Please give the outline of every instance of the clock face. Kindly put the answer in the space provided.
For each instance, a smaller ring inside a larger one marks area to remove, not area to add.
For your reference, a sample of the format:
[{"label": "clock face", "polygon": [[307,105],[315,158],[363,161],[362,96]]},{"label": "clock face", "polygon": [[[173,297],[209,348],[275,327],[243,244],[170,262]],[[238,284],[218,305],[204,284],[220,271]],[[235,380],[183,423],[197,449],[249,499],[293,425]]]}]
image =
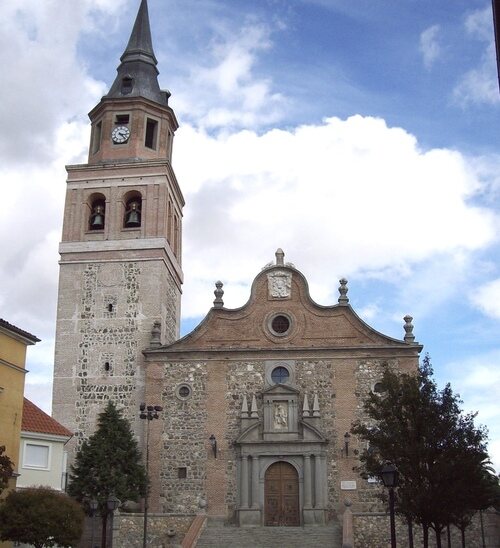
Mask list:
[{"label": "clock face", "polygon": [[124,143],[129,139],[130,135],[130,129],[126,126],[118,126],[113,129],[111,136],[114,143],[120,144]]}]

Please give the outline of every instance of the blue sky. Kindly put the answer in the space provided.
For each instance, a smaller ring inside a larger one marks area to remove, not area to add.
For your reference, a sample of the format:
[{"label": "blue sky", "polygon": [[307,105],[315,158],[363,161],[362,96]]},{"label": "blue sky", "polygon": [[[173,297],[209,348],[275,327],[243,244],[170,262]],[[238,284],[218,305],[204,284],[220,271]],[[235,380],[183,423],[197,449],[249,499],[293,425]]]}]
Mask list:
[{"label": "blue sky", "polygon": [[[195,326],[211,306],[215,279],[224,281],[226,306],[241,306],[248,298],[251,281],[279,247],[308,278],[313,299],[323,305],[335,304],[339,277],[348,277],[352,306],[373,328],[402,339],[404,314],[412,314],[417,339],[431,355],[439,384],[450,381],[468,409],[480,412],[477,421],[490,427],[490,453],[500,470],[500,301],[499,228],[500,161],[498,127],[500,103],[489,0],[262,0],[251,3],[234,0],[149,0],[154,46],[159,62],[161,86],[172,91],[171,102],[181,125],[176,137],[173,164],[185,196],[183,332]],[[57,264],[65,186],[64,164],[85,162],[89,135],[87,113],[109,88],[135,18],[139,0],[3,0],[0,11],[4,23],[0,36],[4,88],[0,110],[0,175],[9,205],[0,220],[2,242],[0,316],[44,340],[28,352],[27,394],[34,402],[49,410],[58,268]]]}]

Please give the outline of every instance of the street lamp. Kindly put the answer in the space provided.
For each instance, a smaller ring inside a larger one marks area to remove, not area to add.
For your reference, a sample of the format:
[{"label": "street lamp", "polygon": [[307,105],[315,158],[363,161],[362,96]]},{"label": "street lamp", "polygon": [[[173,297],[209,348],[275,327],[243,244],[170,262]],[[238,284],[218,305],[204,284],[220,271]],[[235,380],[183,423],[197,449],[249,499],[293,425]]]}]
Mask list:
[{"label": "street lamp", "polygon": [[140,419],[147,420],[146,435],[146,474],[147,478],[146,493],[144,503],[144,514],[143,537],[143,548],[147,548],[147,525],[149,501],[149,424],[154,419],[158,419],[159,417],[158,413],[164,409],[162,407],[157,405],[154,406],[143,403],[140,406]]},{"label": "street lamp", "polygon": [[91,548],[94,548],[94,543],[95,523],[95,516],[98,506],[98,501],[94,498],[92,498],[89,502],[89,506],[91,514]]},{"label": "street lamp", "polygon": [[110,548],[114,547],[113,546],[113,523],[114,513],[116,509],[117,509],[121,502],[114,494],[111,494],[107,500],[106,505],[108,512],[110,515]]},{"label": "street lamp", "polygon": [[399,473],[395,465],[391,463],[386,463],[382,468],[380,472],[380,476],[385,487],[389,489],[390,520],[391,538],[391,548],[396,548],[395,516],[394,507],[394,488],[397,487]]}]

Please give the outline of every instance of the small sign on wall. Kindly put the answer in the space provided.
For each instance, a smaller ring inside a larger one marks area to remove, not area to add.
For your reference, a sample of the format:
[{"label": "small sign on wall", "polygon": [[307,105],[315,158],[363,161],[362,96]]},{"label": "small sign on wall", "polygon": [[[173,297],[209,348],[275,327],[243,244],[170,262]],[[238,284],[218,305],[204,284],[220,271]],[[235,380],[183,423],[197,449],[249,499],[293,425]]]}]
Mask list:
[{"label": "small sign on wall", "polygon": [[349,491],[350,490],[357,490],[356,481],[341,481],[341,490]]}]

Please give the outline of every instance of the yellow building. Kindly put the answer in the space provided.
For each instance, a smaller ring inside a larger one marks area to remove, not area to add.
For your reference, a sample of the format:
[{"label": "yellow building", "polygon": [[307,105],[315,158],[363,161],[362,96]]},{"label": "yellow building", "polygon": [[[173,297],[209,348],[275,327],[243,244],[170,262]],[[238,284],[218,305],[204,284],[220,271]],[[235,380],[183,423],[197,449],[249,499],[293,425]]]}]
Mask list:
[{"label": "yellow building", "polygon": [[[25,366],[27,346],[40,341],[37,337],[15,326],[0,318],[0,446],[5,446],[5,453],[14,464],[14,471],[17,475],[19,468],[19,457],[20,437],[22,421],[24,389],[26,370]],[[16,476],[10,480],[9,489],[16,488]]]}]

